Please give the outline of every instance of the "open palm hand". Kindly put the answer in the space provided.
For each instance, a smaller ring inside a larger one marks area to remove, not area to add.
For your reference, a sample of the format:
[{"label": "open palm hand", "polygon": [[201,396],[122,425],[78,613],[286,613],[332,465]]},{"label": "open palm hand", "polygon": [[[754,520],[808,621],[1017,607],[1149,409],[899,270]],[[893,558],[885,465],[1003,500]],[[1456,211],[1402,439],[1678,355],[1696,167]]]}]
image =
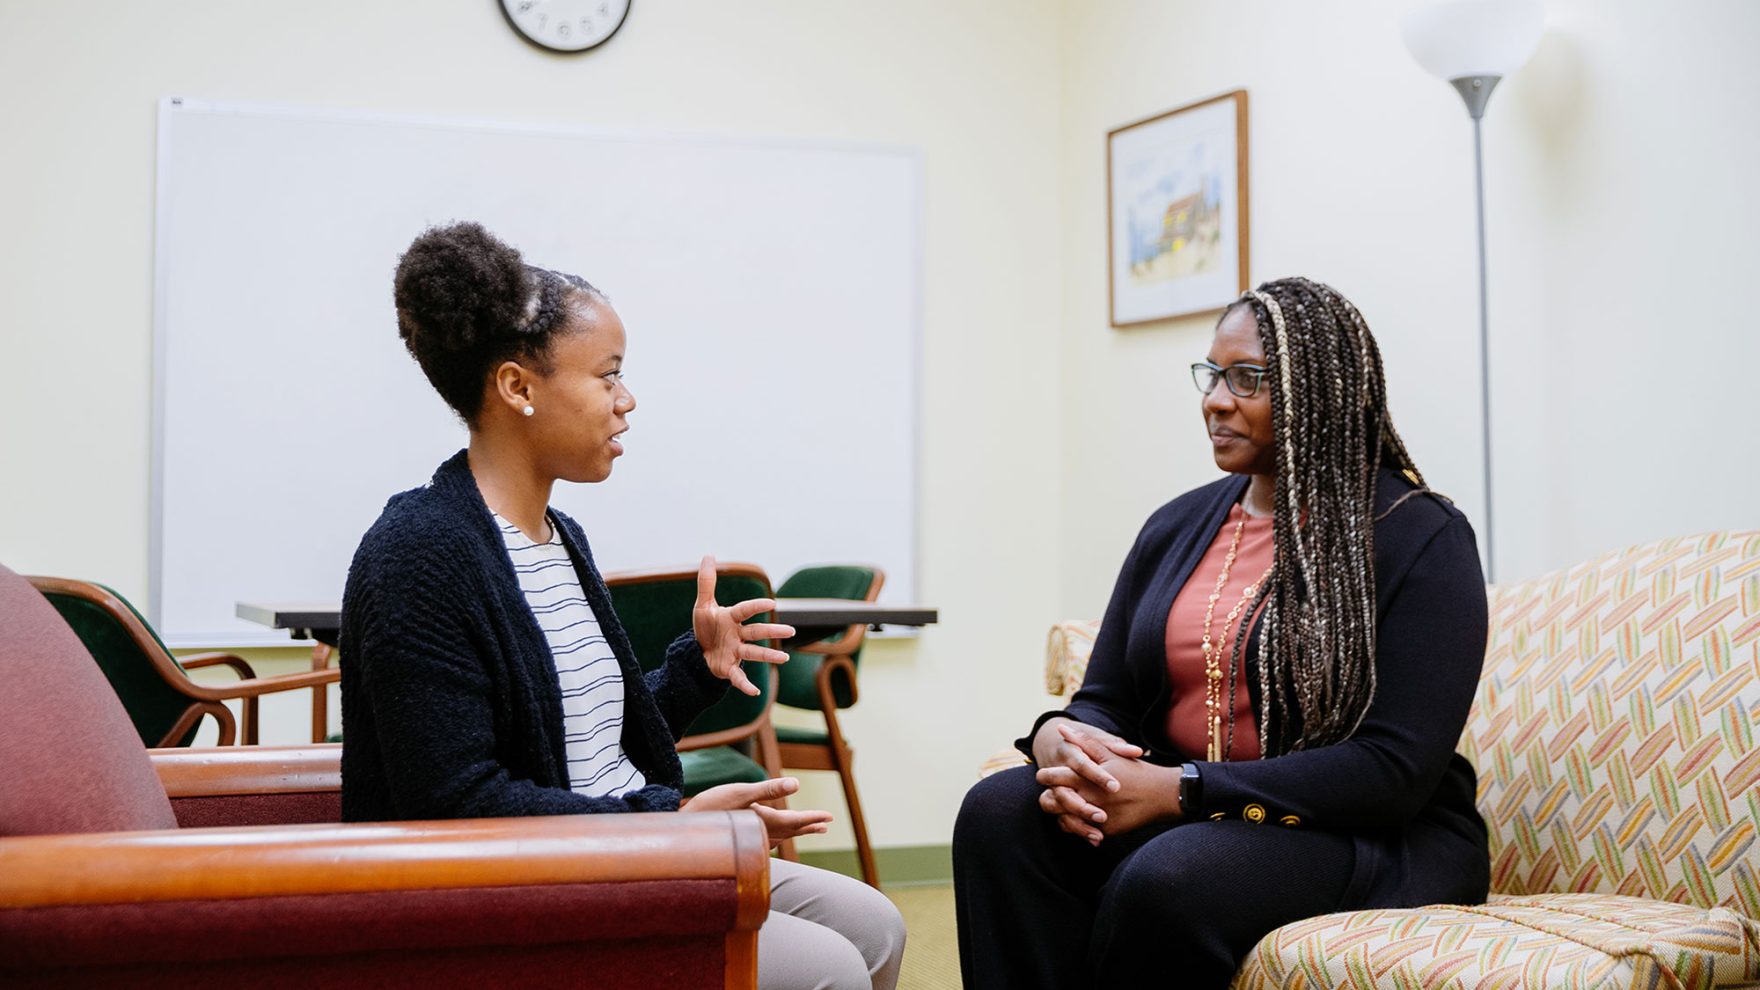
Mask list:
[{"label": "open palm hand", "polygon": [[788,661],[788,653],[758,645],[757,640],[782,640],[795,634],[792,626],[773,623],[746,624],[747,619],[776,608],[773,599],[754,599],[723,607],[715,599],[717,569],[713,555],[702,558],[698,575],[698,593],[693,609],[693,631],[710,670],[750,697],[757,695],[759,690],[746,675],[740,665],[742,661],[781,663]]}]

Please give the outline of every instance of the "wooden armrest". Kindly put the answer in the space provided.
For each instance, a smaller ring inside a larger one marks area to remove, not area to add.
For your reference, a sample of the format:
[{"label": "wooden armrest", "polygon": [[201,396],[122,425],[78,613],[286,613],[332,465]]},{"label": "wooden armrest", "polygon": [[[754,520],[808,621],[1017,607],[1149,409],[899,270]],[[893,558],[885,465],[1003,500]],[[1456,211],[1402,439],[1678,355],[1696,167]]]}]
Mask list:
[{"label": "wooden armrest", "polygon": [[252,679],[256,677],[254,670],[245,659],[234,654],[224,653],[204,653],[177,658],[178,663],[186,670],[199,669],[222,664],[232,668],[241,679]]},{"label": "wooden armrest", "polygon": [[250,794],[280,794],[339,790],[341,785],[341,744],[321,744],[304,746],[149,749],[148,756],[170,799]]},{"label": "wooden armrest", "polygon": [[0,838],[0,985],[23,987],[343,986],[574,985],[589,971],[596,987],[645,990],[664,969],[683,987],[754,987],[757,931],[768,911],[768,858],[764,826],[754,813],[742,811],[179,830]]},{"label": "wooden armrest", "polygon": [[341,672],[339,668],[330,667],[321,669],[264,677],[258,677],[227,684],[205,684],[190,682],[184,686],[190,695],[204,700],[219,701],[255,697],[265,694],[324,685],[339,682]]},{"label": "wooden armrest", "polygon": [[768,852],[765,829],[754,812],[738,811],[229,828],[15,837],[0,839],[0,910],[147,902],[237,900],[265,897],[687,879],[737,880],[736,929],[757,930],[768,910]]}]

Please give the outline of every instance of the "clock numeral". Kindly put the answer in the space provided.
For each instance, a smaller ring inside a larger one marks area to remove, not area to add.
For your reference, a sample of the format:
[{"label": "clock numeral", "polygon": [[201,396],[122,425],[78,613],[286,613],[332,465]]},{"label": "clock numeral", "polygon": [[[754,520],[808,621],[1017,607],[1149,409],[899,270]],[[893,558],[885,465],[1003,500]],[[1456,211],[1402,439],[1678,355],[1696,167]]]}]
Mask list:
[{"label": "clock numeral", "polygon": [[538,30],[542,30],[545,26],[547,22],[548,16],[547,14],[539,14],[537,25]]},{"label": "clock numeral", "polygon": [[609,3],[600,3],[598,10],[599,15],[603,17],[609,17],[610,15]]},{"label": "clock numeral", "polygon": [[593,34],[593,26],[590,18],[581,18],[580,27],[582,33],[589,36]]},{"label": "clock numeral", "polygon": [[568,39],[571,34],[571,25],[566,22],[560,22],[558,26],[558,35],[564,39]]},{"label": "clock numeral", "polygon": [[535,0],[523,0],[518,5],[518,13],[523,14],[528,13],[534,6]]}]

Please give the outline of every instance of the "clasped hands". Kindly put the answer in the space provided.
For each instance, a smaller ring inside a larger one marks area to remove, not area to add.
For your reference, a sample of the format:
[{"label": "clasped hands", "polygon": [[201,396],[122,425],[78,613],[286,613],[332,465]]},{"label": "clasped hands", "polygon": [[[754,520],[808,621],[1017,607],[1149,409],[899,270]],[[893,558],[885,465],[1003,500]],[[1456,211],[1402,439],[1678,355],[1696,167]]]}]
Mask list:
[{"label": "clasped hands", "polygon": [[1045,788],[1038,799],[1041,810],[1056,817],[1060,828],[1097,846],[1105,837],[1125,834],[1144,825],[1178,819],[1180,811],[1178,801],[1179,770],[1145,762],[1143,749],[1097,727],[1060,717],[1046,721],[1033,739],[1037,783]]}]

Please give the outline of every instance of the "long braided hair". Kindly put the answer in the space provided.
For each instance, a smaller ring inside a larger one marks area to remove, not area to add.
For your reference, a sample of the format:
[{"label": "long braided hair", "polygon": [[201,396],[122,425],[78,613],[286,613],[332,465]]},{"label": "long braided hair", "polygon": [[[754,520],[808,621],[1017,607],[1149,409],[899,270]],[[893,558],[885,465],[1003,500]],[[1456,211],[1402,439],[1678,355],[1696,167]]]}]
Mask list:
[{"label": "long braided hair", "polygon": [[[1274,742],[1285,752],[1325,746],[1348,738],[1359,727],[1375,694],[1376,594],[1373,566],[1373,504],[1379,467],[1386,465],[1404,472],[1423,491],[1429,491],[1390,418],[1380,352],[1361,313],[1335,289],[1303,277],[1264,283],[1229,307],[1251,307],[1264,353],[1273,417],[1277,467],[1274,495],[1274,560],[1259,640],[1261,752],[1272,756]],[[1235,635],[1230,674],[1237,670],[1253,617],[1249,609]],[[1274,715],[1279,728],[1277,741],[1269,733]]]}]

